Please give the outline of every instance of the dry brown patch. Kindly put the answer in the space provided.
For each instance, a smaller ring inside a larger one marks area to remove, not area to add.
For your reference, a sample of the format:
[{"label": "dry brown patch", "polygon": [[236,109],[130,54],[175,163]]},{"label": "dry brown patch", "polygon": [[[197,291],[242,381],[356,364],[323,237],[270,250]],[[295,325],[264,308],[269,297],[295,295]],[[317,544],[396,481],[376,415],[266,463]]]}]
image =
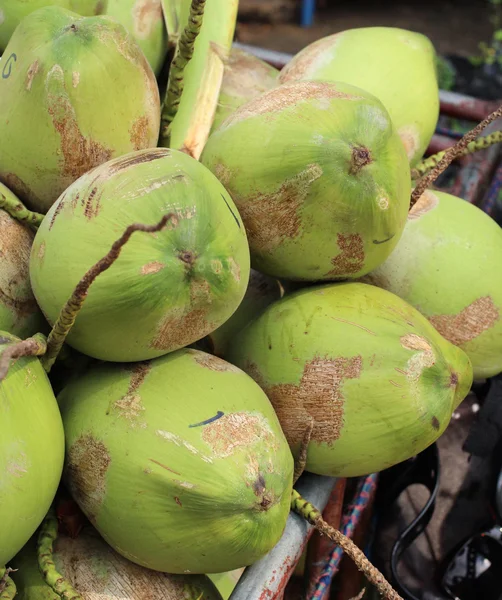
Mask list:
[{"label": "dry brown patch", "polygon": [[106,179],[111,176],[134,167],[139,164],[151,162],[171,155],[171,150],[162,148],[152,148],[123,156],[111,162],[102,169],[98,174],[98,178]]},{"label": "dry brown patch", "polygon": [[408,220],[414,220],[418,219],[436,207],[439,203],[439,198],[434,193],[427,189],[420,197],[410,210],[408,214]]},{"label": "dry brown patch", "polygon": [[345,234],[337,233],[337,244],[341,252],[332,261],[333,269],[327,273],[327,276],[334,277],[344,277],[359,272],[364,266],[364,261],[365,257],[363,240],[359,234]]},{"label": "dry brown patch", "polygon": [[222,163],[218,163],[214,168],[214,173],[217,178],[222,184],[226,188],[232,178],[233,174],[231,170]]},{"label": "dry brown patch", "polygon": [[130,137],[131,143],[135,151],[143,149],[148,148],[150,140],[150,122],[147,116],[142,116],[135,120],[130,130]]},{"label": "dry brown patch", "polygon": [[240,369],[222,359],[207,353],[193,350],[190,351],[196,363],[203,367],[213,371],[222,372],[232,372],[241,373]]},{"label": "dry brown patch", "polygon": [[440,334],[455,345],[459,346],[468,342],[474,339],[495,325],[500,317],[500,312],[490,296],[485,296],[476,300],[465,308],[459,313],[455,315],[439,315],[429,317],[429,320]]},{"label": "dry brown patch", "polygon": [[152,32],[157,23],[161,20],[163,20],[163,16],[161,0],[136,0],[132,10],[134,34],[141,39],[146,39]]},{"label": "dry brown patch", "polygon": [[228,259],[228,263],[230,271],[234,279],[238,282],[240,282],[241,275],[240,268],[239,264],[231,257]]},{"label": "dry brown patch", "polygon": [[245,412],[234,413],[226,414],[217,420],[203,427],[202,437],[203,441],[210,446],[214,455],[219,458],[227,457],[244,448],[251,450],[252,445],[261,444],[265,444],[268,448],[270,443],[277,447],[277,442],[273,433],[265,417]]},{"label": "dry brown patch", "polygon": [[48,74],[46,84],[48,88],[47,100],[48,104],[48,111],[52,118],[53,124],[60,137],[62,157],[62,175],[72,182],[93,168],[111,159],[112,151],[89,137],[83,136],[79,128],[75,111],[65,86],[63,69],[58,65],[54,65]]},{"label": "dry brown patch", "polygon": [[106,475],[111,459],[106,447],[103,442],[95,439],[89,434],[85,434],[76,440],[68,451],[65,473],[67,482],[72,495],[76,499],[90,521],[95,523],[99,514],[100,507],[106,496]]},{"label": "dry brown patch", "polygon": [[145,380],[151,369],[151,365],[148,361],[126,366],[126,370],[131,371],[132,373],[128,389],[125,395],[114,403],[114,407],[119,410],[119,415],[127,419],[133,424],[137,424],[137,419],[145,409],[141,401],[141,396],[138,392],[138,390]]},{"label": "dry brown patch", "polygon": [[336,99],[359,100],[361,97],[349,94],[338,90],[335,84],[331,83],[316,81],[297,81],[278,86],[268,91],[247,103],[235,111],[225,122],[226,127],[232,125],[248,118],[251,118],[259,115],[280,113],[286,109],[296,106],[302,102],[313,100],[329,100]]},{"label": "dry brown patch", "polygon": [[243,102],[254,98],[278,84],[277,78],[278,72],[276,69],[252,55],[240,50],[233,48],[226,62],[222,86],[222,94],[229,94],[241,98]]},{"label": "dry brown patch", "polygon": [[177,315],[170,314],[161,322],[155,338],[151,341],[151,347],[158,350],[171,351],[186,346],[196,340],[201,338],[209,332],[212,328],[212,324],[206,320],[206,311],[199,309],[195,309],[185,314]]},{"label": "dry brown patch", "polygon": [[76,88],[78,85],[80,81],[80,73],[76,71],[75,70],[72,74],[72,82],[73,88]]},{"label": "dry brown patch", "polygon": [[420,144],[420,139],[419,134],[414,125],[407,125],[402,127],[398,130],[398,134],[400,137],[406,152],[409,161],[413,158],[418,149]]},{"label": "dry brown patch", "polygon": [[27,72],[27,74],[25,84],[26,90],[30,91],[32,86],[33,81],[35,77],[39,70],[39,64],[38,60],[35,60],[30,66]]},{"label": "dry brown patch", "polygon": [[281,84],[301,79],[311,74],[315,69],[317,59],[326,52],[330,50],[341,38],[344,33],[340,32],[320,39],[306,47],[293,58],[281,71],[279,76],[279,80]]},{"label": "dry brown patch", "polygon": [[0,209],[0,257],[3,269],[0,275],[0,303],[7,307],[11,308],[20,319],[30,315],[38,310],[36,301],[31,291],[29,280],[29,258],[34,235],[29,229],[18,222],[5,212]]},{"label": "dry brown patch", "polygon": [[413,333],[404,335],[399,339],[402,347],[408,350],[413,350],[417,352],[411,356],[407,363],[407,369],[405,372],[406,378],[412,382],[417,382],[424,370],[424,369],[432,367],[435,363],[435,356],[431,344],[423,337]]},{"label": "dry brown patch", "polygon": [[[362,356],[356,356],[351,358],[324,359],[317,357],[306,363],[299,385],[289,384],[283,384],[268,386],[264,388],[275,409],[283,430],[290,445],[300,444],[304,437],[306,425],[313,419],[314,423],[311,440],[331,444],[339,438],[343,427],[344,403],[345,399],[342,391],[344,380],[359,378],[362,370]],[[253,378],[253,368],[249,372]]]},{"label": "dry brown patch", "polygon": [[311,164],[297,175],[286,181],[282,184],[278,191],[268,195],[262,194],[240,201],[238,197],[234,198],[253,247],[261,252],[269,252],[276,248],[286,239],[293,239],[299,235],[302,226],[301,209],[309,193],[311,184],[322,176],[323,172],[320,166],[316,164]]},{"label": "dry brown patch", "polygon": [[141,267],[141,274],[146,275],[156,273],[162,270],[165,266],[165,264],[158,261],[153,261],[151,262],[146,264]]}]

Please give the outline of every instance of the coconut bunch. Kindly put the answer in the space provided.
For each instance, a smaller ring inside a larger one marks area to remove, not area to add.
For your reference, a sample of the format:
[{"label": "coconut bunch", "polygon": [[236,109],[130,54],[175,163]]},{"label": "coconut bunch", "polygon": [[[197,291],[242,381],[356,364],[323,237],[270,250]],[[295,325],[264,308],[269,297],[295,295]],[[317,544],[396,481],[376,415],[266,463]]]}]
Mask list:
[{"label": "coconut bunch", "polygon": [[[437,120],[437,90],[430,43],[420,35],[389,28],[350,31],[304,49],[281,73],[231,46],[237,11],[237,1],[74,2],[6,3],[0,31],[4,52],[0,64],[0,251],[0,402],[3,432],[0,451],[5,493],[0,494],[0,597],[50,598],[140,598],[142,585],[155,597],[215,600],[220,597],[204,576],[238,571],[263,557],[279,541],[292,509],[339,542],[340,533],[326,528],[318,511],[296,494],[293,485],[304,469],[326,476],[357,476],[384,469],[421,452],[443,433],[455,409],[469,392],[474,374],[488,376],[500,371],[499,292],[487,275],[472,281],[466,251],[477,245],[480,260],[499,260],[500,229],[486,216],[461,201],[426,190],[432,178],[416,183],[411,211],[412,178]],[[60,507],[66,489],[87,519],[82,527],[65,533]],[[385,597],[398,598],[383,578],[344,544]],[[417,101],[410,73],[418,74],[426,103]]]}]

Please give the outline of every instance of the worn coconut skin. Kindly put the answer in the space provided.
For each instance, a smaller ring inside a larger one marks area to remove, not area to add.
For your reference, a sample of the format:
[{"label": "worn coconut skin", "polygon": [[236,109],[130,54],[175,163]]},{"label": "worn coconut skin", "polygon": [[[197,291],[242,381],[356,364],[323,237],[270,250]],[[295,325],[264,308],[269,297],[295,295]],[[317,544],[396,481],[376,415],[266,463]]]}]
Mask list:
[{"label": "worn coconut skin", "polygon": [[374,269],[386,259],[397,243],[405,224],[411,186],[408,162],[402,145],[382,104],[367,92],[344,83],[336,84],[304,81],[280,86],[241,106],[210,137],[200,160],[223,182],[236,203],[248,233],[253,268],[276,277],[307,281],[332,280],[358,277]]},{"label": "worn coconut skin", "polygon": [[233,47],[225,64],[224,73],[217,107],[212,129],[217,129],[227,117],[231,115],[237,108],[268,90],[277,86],[279,71],[271,65],[244,51]]},{"label": "worn coconut skin", "polygon": [[160,97],[155,77],[141,50],[122,25],[107,16],[82,17],[58,7],[47,7],[34,12],[24,19],[13,35],[2,59],[0,85],[0,139],[0,179],[31,209],[45,213],[65,189],[81,175],[112,158],[132,151],[156,146],[160,122]]},{"label": "worn coconut skin", "polygon": [[421,34],[403,29],[386,27],[369,27],[352,29],[322,38],[302,49],[281,71],[279,81],[283,83],[300,80],[343,81],[362,88],[378,97],[387,109],[404,145],[411,164],[415,165],[422,157],[433,135],[439,115],[439,93],[436,69],[436,55],[433,45],[427,37]]},{"label": "worn coconut skin", "polygon": [[[0,421],[2,431],[0,449],[0,518],[2,525],[0,532],[0,565],[4,565],[24,546],[40,524],[53,501],[62,472],[64,455],[64,433],[58,406],[46,374],[37,357],[22,357],[12,363],[5,379],[0,382]],[[12,344],[21,341],[17,337],[5,332],[0,332],[0,355]]]},{"label": "worn coconut skin", "polygon": [[278,281],[255,270],[251,270],[247,290],[241,303],[233,315],[217,329],[209,334],[203,341],[204,345],[211,353],[224,358],[228,345],[236,334],[240,331],[269,305],[280,298],[282,294],[280,285]]},{"label": "worn coconut skin", "polygon": [[228,359],[250,374],[266,392],[275,409],[295,456],[313,419],[313,428],[307,456],[306,469],[317,474],[345,477],[359,476],[382,470],[417,454],[435,441],[446,429],[453,411],[468,393],[472,382],[472,368],[468,357],[462,350],[446,341],[418,311],[393,294],[370,285],[351,282],[314,287],[294,293],[275,303],[237,336],[227,352]]},{"label": "worn coconut skin", "polygon": [[65,480],[74,499],[106,541],[127,559],[148,568],[173,573],[219,573],[252,564],[270,550],[281,537],[289,510],[292,485],[293,459],[272,406],[263,392],[245,373],[219,358],[193,349],[183,349],[152,361],[133,365],[104,365],[91,370],[77,382],[69,384],[58,398],[62,412],[66,436]]},{"label": "worn coconut skin", "polygon": [[125,26],[132,35],[145,55],[152,69],[157,76],[160,72],[166,56],[168,47],[167,38],[167,33],[162,10],[162,0],[107,0],[106,14],[116,19]]},{"label": "worn coconut skin", "polygon": [[76,322],[67,339],[68,344],[83,353],[98,359],[125,362],[149,359],[188,345],[203,337],[226,321],[238,307],[245,293],[249,277],[249,251],[244,227],[230,196],[210,171],[194,159],[179,151],[166,149],[153,149],[130,154],[105,164],[82,177],[63,194],[47,215],[37,233],[32,249],[30,265],[31,281],[35,296],[51,325],[76,285],[90,267],[106,254],[119,233],[133,223],[155,224],[163,215],[174,214],[164,231],[154,234],[133,236],[112,268],[101,275],[93,285]]},{"label": "worn coconut skin", "polygon": [[387,261],[367,277],[365,281],[386,289],[401,297],[423,313],[444,337],[464,350],[472,362],[475,380],[494,376],[502,371],[502,281],[499,274],[499,263],[502,256],[502,231],[498,224],[479,208],[457,197],[441,192],[427,191],[411,209],[403,235],[398,245]]},{"label": "worn coconut skin", "polygon": [[[143,598],[169,600],[221,600],[221,596],[206,576],[169,575],[149,570],[129,562],[107,545],[92,527],[86,527],[75,540],[65,535],[59,535],[53,546],[53,558],[56,570],[80,595],[81,600],[138,600]],[[17,587],[16,600],[60,600],[63,596],[54,592],[39,569],[37,555],[37,537],[36,535],[10,563],[11,568],[17,569],[12,577]]]},{"label": "worn coconut skin", "polygon": [[46,0],[2,0],[2,4],[0,10],[0,54],[4,51],[15,29],[22,19],[36,10],[48,6],[57,6],[74,12],[84,16],[89,16],[101,14],[105,6],[107,0],[54,0],[50,1]]},{"label": "worn coconut skin", "polygon": [[[29,260],[34,234],[31,230],[17,221],[4,211],[0,209],[0,330],[8,331],[22,338],[28,337],[36,333],[45,327],[45,321],[36,301],[31,289],[29,274]],[[14,197],[12,193],[0,183],[0,196],[7,196]]]}]

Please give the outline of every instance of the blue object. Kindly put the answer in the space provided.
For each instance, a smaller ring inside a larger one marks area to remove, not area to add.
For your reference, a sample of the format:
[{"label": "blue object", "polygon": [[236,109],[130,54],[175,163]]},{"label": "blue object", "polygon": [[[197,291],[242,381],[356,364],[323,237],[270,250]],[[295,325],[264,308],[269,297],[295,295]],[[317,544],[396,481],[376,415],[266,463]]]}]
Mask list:
[{"label": "blue object", "polygon": [[315,0],[302,0],[301,23],[301,27],[310,27],[313,25],[315,10]]}]

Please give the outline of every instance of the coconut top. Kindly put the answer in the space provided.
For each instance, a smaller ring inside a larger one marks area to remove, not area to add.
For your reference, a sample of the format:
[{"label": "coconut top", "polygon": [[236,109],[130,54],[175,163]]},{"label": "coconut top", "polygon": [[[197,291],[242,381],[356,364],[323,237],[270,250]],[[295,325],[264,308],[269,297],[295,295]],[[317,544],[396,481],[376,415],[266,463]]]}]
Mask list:
[{"label": "coconut top", "polygon": [[68,451],[65,478],[73,497],[97,529],[114,548],[129,559],[144,566],[173,573],[211,573],[231,570],[251,564],[268,552],[281,536],[289,513],[293,466],[293,459],[270,402],[255,382],[238,368],[214,356],[191,349],[183,349],[152,361],[131,365],[105,365],[91,369],[77,382],[68,384],[58,398],[63,414]]},{"label": "coconut top", "polygon": [[422,156],[434,132],[439,114],[439,94],[435,62],[436,58],[434,47],[427,37],[418,33],[398,28],[384,27],[370,27],[346,30],[317,40],[300,51],[282,70],[279,77],[281,83],[300,80],[343,81],[362,88],[378,97],[387,109],[401,138],[410,161],[414,165]]},{"label": "coconut top", "polygon": [[160,120],[160,97],[155,77],[142,51],[127,30],[115,20],[107,16],[81,17],[60,7],[50,6],[34,12],[24,19],[11,38],[2,61],[2,77],[0,81],[0,111],[5,117],[0,127],[3,143],[0,149],[0,180],[10,187],[30,208],[45,213],[61,193],[81,175],[115,156],[156,145]]},{"label": "coconut top", "polygon": [[82,177],[63,194],[47,215],[37,232],[31,256],[31,281],[37,300],[50,321],[54,322],[68,297],[89,268],[107,254],[112,244],[131,223],[156,224],[163,215],[172,215],[165,229],[155,234],[136,233],[129,241],[112,267],[94,282],[84,305],[68,338],[68,343],[83,353],[103,360],[126,361],[145,360],[190,344],[206,335],[228,319],[243,299],[249,276],[249,252],[244,226],[229,194],[208,169],[185,153],[168,149],[153,149],[129,154],[109,162]]},{"label": "coconut top", "polygon": [[251,375],[267,393],[277,413],[283,429],[294,452],[298,452],[305,433],[306,423],[314,420],[306,468],[316,473],[334,476],[358,476],[381,470],[412,456],[434,441],[447,427],[453,410],[468,393],[472,380],[472,368],[466,354],[442,338],[430,323],[418,311],[390,292],[363,283],[342,283],[307,288],[288,295],[268,307],[262,314],[235,337],[227,353],[228,358]]}]

